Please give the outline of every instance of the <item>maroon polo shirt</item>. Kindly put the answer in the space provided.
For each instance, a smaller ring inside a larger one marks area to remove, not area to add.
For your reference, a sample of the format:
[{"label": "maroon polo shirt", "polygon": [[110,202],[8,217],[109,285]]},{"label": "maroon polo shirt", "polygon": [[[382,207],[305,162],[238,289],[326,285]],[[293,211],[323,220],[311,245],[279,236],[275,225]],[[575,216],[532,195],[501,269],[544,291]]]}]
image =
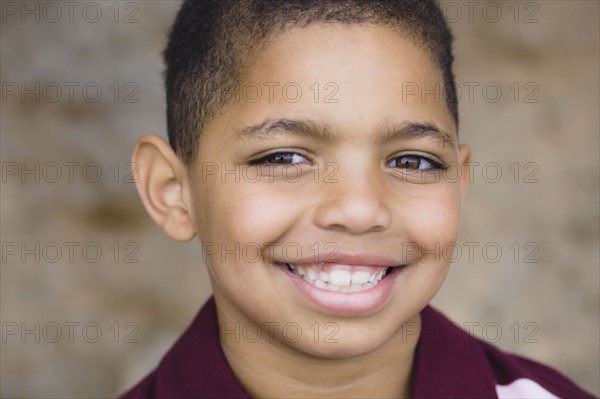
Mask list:
[{"label": "maroon polo shirt", "polygon": [[[584,399],[593,397],[553,369],[527,359],[502,352],[484,341],[477,339],[458,327],[436,310],[429,306],[421,312],[422,322],[419,340],[416,349],[411,385],[411,398],[417,399],[460,398],[579,398]],[[122,399],[163,398],[169,399],[182,398],[251,398],[233,374],[221,349],[214,298],[211,297],[198,314],[190,326],[163,358],[158,367],[133,388],[121,396]]]}]

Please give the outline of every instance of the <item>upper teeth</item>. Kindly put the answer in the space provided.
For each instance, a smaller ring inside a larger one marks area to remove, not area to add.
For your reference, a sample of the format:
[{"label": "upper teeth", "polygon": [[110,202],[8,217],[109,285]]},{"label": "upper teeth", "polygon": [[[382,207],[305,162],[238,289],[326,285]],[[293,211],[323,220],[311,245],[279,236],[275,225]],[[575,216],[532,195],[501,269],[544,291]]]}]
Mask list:
[{"label": "upper teeth", "polygon": [[319,270],[312,266],[300,266],[292,264],[287,264],[295,273],[301,276],[308,282],[320,288],[335,291],[347,292],[362,291],[370,288],[380,281],[386,274],[387,267],[381,267],[373,268],[374,272],[370,272],[362,270],[352,272],[348,270],[332,270],[328,272],[324,270]]}]

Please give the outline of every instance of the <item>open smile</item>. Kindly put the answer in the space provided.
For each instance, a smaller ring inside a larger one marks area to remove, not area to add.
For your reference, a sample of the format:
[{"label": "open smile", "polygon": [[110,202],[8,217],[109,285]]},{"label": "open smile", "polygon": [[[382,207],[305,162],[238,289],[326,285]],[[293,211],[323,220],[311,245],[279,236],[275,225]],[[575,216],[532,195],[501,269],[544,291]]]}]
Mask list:
[{"label": "open smile", "polygon": [[286,265],[289,271],[301,277],[307,282],[320,289],[337,292],[348,293],[365,291],[371,289],[390,274],[394,268],[392,267],[380,267],[358,266],[340,265],[324,264],[326,265],[310,264],[296,265],[292,263],[287,263]]},{"label": "open smile", "polygon": [[301,259],[295,262],[276,262],[275,264],[288,278],[292,284],[291,288],[322,310],[338,314],[356,315],[374,312],[386,303],[395,290],[398,280],[402,279],[409,264],[394,264],[395,260],[373,256],[354,256],[337,254],[335,262],[318,259]]}]

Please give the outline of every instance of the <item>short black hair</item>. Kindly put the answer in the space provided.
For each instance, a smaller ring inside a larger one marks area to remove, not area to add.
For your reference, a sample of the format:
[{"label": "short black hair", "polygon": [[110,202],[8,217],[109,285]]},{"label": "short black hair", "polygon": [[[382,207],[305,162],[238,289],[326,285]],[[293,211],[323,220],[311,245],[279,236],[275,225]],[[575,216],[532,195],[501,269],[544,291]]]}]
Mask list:
[{"label": "short black hair", "polygon": [[389,26],[400,31],[418,45],[426,48],[443,75],[444,97],[450,112],[458,127],[458,115],[456,89],[452,67],[453,61],[452,44],[453,38],[442,12],[435,0],[185,0],[179,12],[171,32],[168,45],[164,53],[167,108],[167,121],[169,142],[182,160],[188,165],[194,162],[198,151],[200,135],[206,123],[231,101],[233,89],[238,82],[247,57],[274,34],[296,26],[303,27],[313,23],[339,23],[348,25],[371,23]]}]

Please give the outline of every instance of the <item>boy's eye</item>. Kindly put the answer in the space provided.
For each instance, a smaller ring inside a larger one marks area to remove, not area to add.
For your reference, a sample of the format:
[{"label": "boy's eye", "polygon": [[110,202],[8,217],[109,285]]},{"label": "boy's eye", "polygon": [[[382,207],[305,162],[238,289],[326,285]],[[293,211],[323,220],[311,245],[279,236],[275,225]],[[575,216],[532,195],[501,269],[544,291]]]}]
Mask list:
[{"label": "boy's eye", "polygon": [[295,152],[278,152],[276,153],[272,153],[260,158],[249,162],[250,165],[273,164],[280,165],[287,165],[303,163],[305,160],[307,163],[307,159],[303,156]]},{"label": "boy's eye", "polygon": [[392,159],[387,165],[391,167],[412,171],[426,171],[439,169],[443,169],[443,165],[438,162],[423,156],[415,155],[403,155]]}]

